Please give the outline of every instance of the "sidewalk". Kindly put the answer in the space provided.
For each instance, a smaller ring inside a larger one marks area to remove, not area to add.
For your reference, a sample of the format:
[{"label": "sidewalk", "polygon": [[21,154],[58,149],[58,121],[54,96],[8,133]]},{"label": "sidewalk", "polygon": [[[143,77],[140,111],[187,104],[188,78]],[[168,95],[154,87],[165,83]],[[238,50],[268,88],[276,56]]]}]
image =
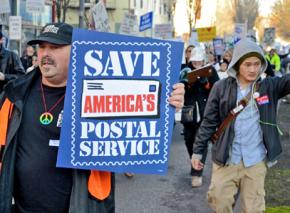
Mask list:
[{"label": "sidewalk", "polygon": [[[269,169],[267,175],[265,184],[266,192],[266,207],[273,207],[286,206],[290,207],[290,135],[289,137],[290,131],[290,98],[286,98],[281,101],[278,117],[278,124],[280,129],[282,130],[283,134],[280,138],[281,140],[283,151],[278,161],[277,165]],[[278,212],[285,213],[290,213],[290,208],[287,210],[283,210],[279,209]]]}]

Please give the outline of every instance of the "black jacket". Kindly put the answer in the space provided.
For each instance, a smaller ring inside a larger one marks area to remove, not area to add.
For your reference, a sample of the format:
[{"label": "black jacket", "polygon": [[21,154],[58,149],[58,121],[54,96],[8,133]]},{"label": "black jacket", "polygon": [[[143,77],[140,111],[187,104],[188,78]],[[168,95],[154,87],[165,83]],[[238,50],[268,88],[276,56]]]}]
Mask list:
[{"label": "black jacket", "polygon": [[[31,86],[40,76],[40,71],[38,67],[26,75],[22,76],[15,80],[8,83],[4,90],[6,91],[0,95],[0,108],[7,96],[14,105],[13,111],[7,135],[7,140],[3,156],[2,166],[0,174],[0,213],[11,213],[14,178],[14,168],[17,143],[17,131],[20,125],[22,117],[22,110],[25,103],[25,98],[29,91]],[[114,190],[115,186],[114,176],[112,173],[112,179],[111,192],[108,198],[102,201],[92,198],[88,191],[88,182],[89,172],[85,170],[73,169],[73,183],[70,200],[69,213],[113,213],[115,210]]]},{"label": "black jacket", "polygon": [[[218,81],[214,86],[208,100],[205,111],[204,118],[199,129],[195,142],[193,150],[193,154],[202,154],[208,146],[208,142],[209,142],[216,129],[227,116],[232,109],[236,107],[237,93],[237,84],[236,79],[230,77]],[[263,140],[265,147],[267,150],[267,161],[274,161],[278,158],[282,151],[281,144],[277,127],[270,124],[277,124],[276,117],[277,113],[276,109],[277,107],[278,99],[290,93],[290,73],[280,78],[278,77],[269,77],[258,83],[260,86],[258,92],[260,93],[260,97],[267,95],[270,103],[262,105],[258,105],[259,113],[260,113],[261,127],[263,134]],[[229,153],[234,137],[234,122],[232,122],[226,129],[215,144],[212,147],[212,158],[214,162],[220,165],[225,165],[229,157]]]},{"label": "black jacket", "polygon": [[[237,103],[237,74],[236,65],[239,61],[240,58],[249,53],[255,53],[261,59],[262,65],[260,70],[260,74],[266,71],[267,62],[263,54],[263,52],[255,43],[248,40],[242,40],[235,46],[233,57],[228,70],[229,77],[221,80],[214,85],[212,89],[205,109],[204,118],[197,134],[193,150],[193,158],[201,158],[201,154],[205,151],[212,136],[222,122],[228,115],[232,109],[236,107]],[[277,115],[277,108],[278,100],[288,94],[290,94],[290,74],[287,74],[282,77],[268,77],[257,83],[259,84],[258,92],[260,97],[267,96],[269,101],[269,103],[261,105],[255,104],[258,108],[260,116],[260,124],[263,135],[263,142],[267,151],[267,161],[274,161],[278,158],[282,151],[276,119]],[[229,158],[232,143],[233,143],[235,131],[234,130],[235,120],[226,127],[226,128],[217,141],[212,147],[212,158],[214,162],[220,165],[225,165]],[[253,86],[257,82],[253,82]]]},{"label": "black jacket", "polygon": [[24,56],[20,58],[22,64],[24,68],[24,70],[28,70],[26,69],[30,67],[33,65],[32,62],[32,56]]},{"label": "black jacket", "polygon": [[24,74],[25,72],[19,57],[13,52],[5,49],[5,48],[0,45],[0,72],[1,72],[5,75],[5,79],[4,81],[0,81],[0,93],[1,93],[5,84],[9,81],[16,78],[16,77]]},{"label": "black jacket", "polygon": [[[212,87],[214,83],[218,81],[219,79],[218,75],[214,67],[212,67],[212,76],[208,77],[201,77],[195,82],[189,85],[186,81],[181,80],[181,82],[185,84],[184,107],[185,106],[194,105],[196,101],[197,102],[199,109],[201,120],[203,117],[204,111],[209,94]],[[192,70],[194,69],[191,65],[186,69],[188,70]],[[187,70],[183,69],[182,72]]]}]

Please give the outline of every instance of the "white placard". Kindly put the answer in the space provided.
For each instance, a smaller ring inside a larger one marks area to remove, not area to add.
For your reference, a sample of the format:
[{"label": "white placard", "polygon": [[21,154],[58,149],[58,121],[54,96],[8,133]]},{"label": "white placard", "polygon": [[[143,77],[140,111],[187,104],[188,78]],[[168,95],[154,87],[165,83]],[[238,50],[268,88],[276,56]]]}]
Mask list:
[{"label": "white placard", "polygon": [[0,6],[1,4],[0,9],[0,14],[5,13],[10,13],[11,12],[9,0],[0,0]]},{"label": "white placard", "polygon": [[44,12],[45,5],[45,1],[43,0],[26,0],[26,11],[32,13],[40,13]]},{"label": "white placard", "polygon": [[10,16],[9,19],[9,39],[12,40],[20,40],[21,38],[22,19],[22,17],[20,16]]},{"label": "white placard", "polygon": [[172,24],[168,23],[170,24],[156,24],[155,27],[155,37],[159,37],[164,39],[168,38],[172,38],[172,31],[173,29]]},{"label": "white placard", "polygon": [[109,21],[105,6],[103,2],[104,1],[99,1],[96,5],[91,8],[91,15],[93,19],[94,24],[93,25],[95,30],[101,32],[110,32],[110,28]]},{"label": "white placard", "polygon": [[121,24],[119,32],[120,34],[131,35],[137,34],[137,26],[138,28],[137,20],[137,16],[133,14],[127,13],[125,13],[124,16],[123,20]]}]

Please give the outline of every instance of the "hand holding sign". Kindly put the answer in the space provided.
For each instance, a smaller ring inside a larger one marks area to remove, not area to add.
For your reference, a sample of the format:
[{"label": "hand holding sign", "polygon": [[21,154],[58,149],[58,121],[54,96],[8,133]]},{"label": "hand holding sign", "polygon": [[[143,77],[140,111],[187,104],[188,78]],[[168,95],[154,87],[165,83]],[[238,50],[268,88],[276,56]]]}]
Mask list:
[{"label": "hand holding sign", "polygon": [[187,73],[187,75],[188,83],[191,84],[196,82],[198,78],[203,77],[210,77],[212,74],[212,65],[210,64],[208,64],[204,66],[197,69],[191,71]]},{"label": "hand holding sign", "polygon": [[169,99],[169,103],[175,107],[176,107],[176,111],[182,110],[180,109],[183,107],[184,103],[184,95],[185,93],[184,84],[180,83],[173,85],[173,89],[174,89]]}]

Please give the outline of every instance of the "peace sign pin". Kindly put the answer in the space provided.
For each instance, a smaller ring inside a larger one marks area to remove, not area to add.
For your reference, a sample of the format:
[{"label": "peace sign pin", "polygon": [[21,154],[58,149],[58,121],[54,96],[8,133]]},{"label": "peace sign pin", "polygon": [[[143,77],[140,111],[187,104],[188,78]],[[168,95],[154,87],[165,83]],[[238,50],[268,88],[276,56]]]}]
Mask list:
[{"label": "peace sign pin", "polygon": [[53,115],[49,112],[46,112],[42,113],[39,119],[40,119],[40,123],[44,125],[49,125],[53,120]]}]

